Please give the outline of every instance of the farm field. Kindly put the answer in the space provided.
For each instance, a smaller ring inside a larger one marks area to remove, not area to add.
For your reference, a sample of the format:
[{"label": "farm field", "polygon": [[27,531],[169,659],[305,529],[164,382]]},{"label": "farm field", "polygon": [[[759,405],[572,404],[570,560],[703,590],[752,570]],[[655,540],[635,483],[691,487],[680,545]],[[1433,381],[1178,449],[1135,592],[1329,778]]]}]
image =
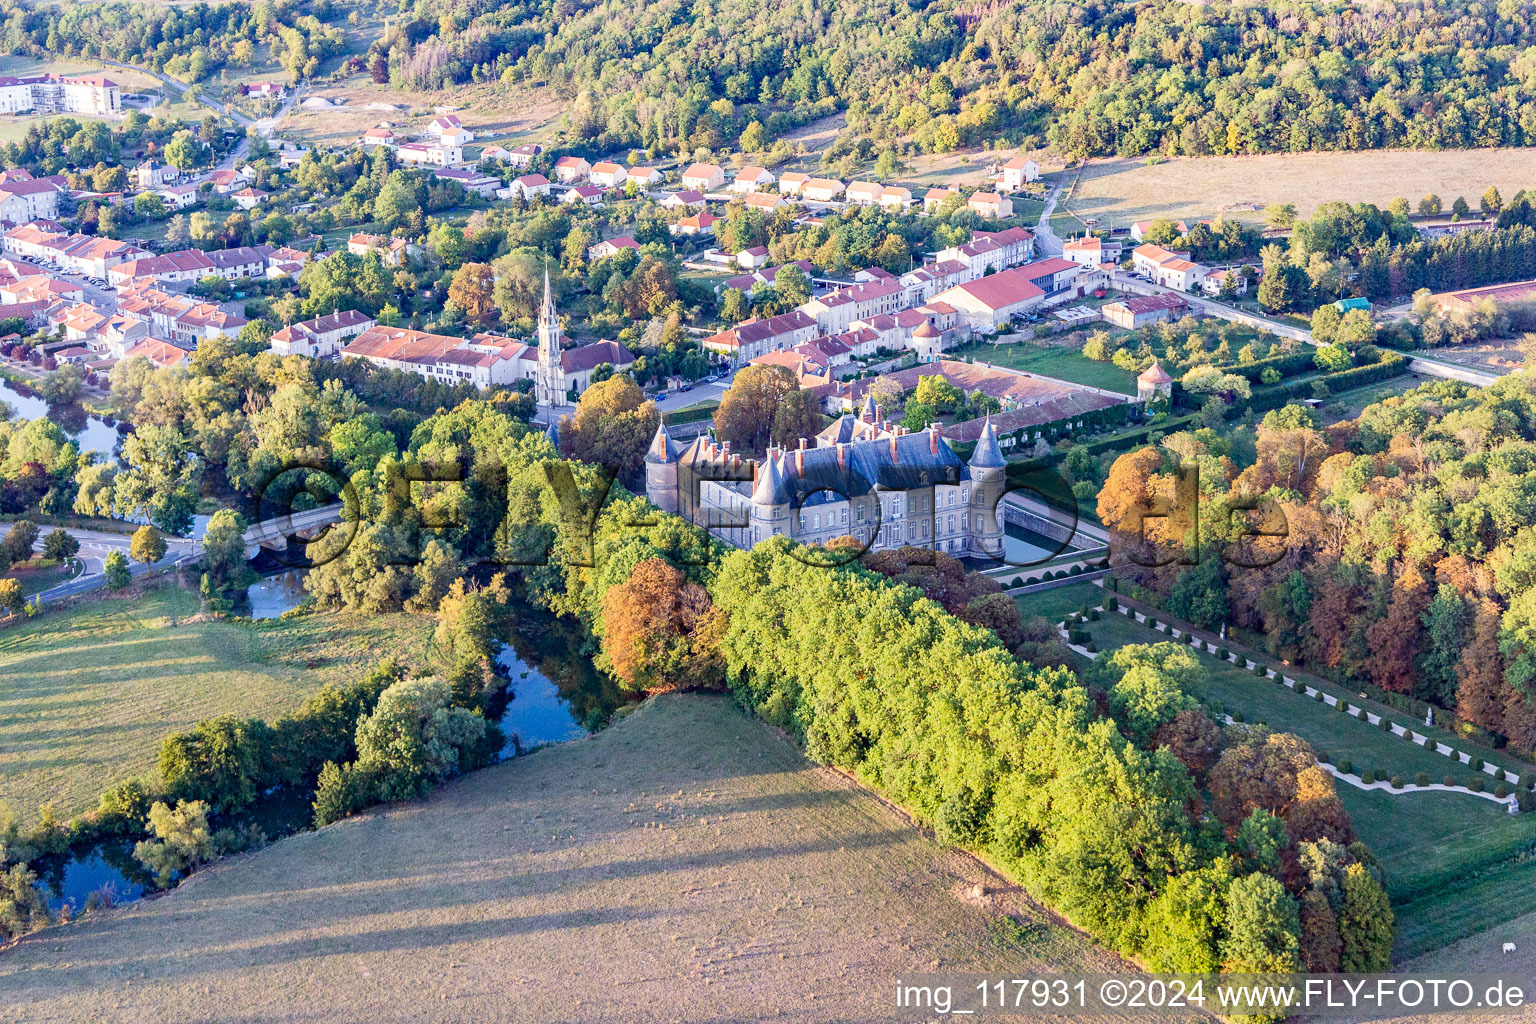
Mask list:
[{"label": "farm field", "polygon": [[0,801],[8,802],[26,823],[36,819],[38,803],[51,800],[62,818],[94,807],[100,792],[117,781],[152,770],[163,736],[225,712],[248,717],[276,717],[328,683],[347,682],[387,654],[409,661],[422,661],[434,626],[430,619],[404,615],[369,616],[331,612],[251,623],[195,619],[201,598],[194,592],[167,583],[136,597],[102,598],[0,633]]},{"label": "farm field", "polygon": [[975,342],[954,350],[949,358],[963,359],[970,357],[974,360],[1128,394],[1136,394],[1135,374],[1108,363],[1086,359],[1078,349],[1065,346],[1043,347],[1025,342],[1003,345]]},{"label": "farm field", "polygon": [[[1447,210],[1458,195],[1474,203],[1490,184],[1513,191],[1525,185],[1536,149],[1462,150],[1284,154],[1236,157],[1177,158],[1150,165],[1141,160],[1113,159],[1092,163],[1081,170],[1081,179],[1067,207],[1078,218],[1097,219],[1099,228],[1128,226],[1133,221],[1159,218],[1210,218],[1220,214],[1258,221],[1265,204],[1292,202],[1304,218],[1321,203],[1331,201],[1372,202],[1382,207],[1395,196],[1405,195],[1413,201],[1432,191],[1442,197]],[[1070,233],[1083,231],[1083,224],[1079,221],[1064,226]],[[1063,179],[1069,181],[1079,172],[1069,170]]]},{"label": "farm field", "polygon": [[677,695],[656,698],[589,740],[558,745],[458,780],[421,803],[390,806],[205,869],[171,893],[41,933],[0,957],[0,1018],[21,1022],[66,1018],[129,1022],[218,1018],[232,1005],[253,1021],[368,1020],[836,1021],[886,1019],[891,979],[904,970],[1125,970],[1128,966],[1048,916],[969,857],[938,846],[885,805],[837,774],[811,765],[796,748],[719,696]]},{"label": "farm field", "polygon": [[[1398,924],[1394,958],[1406,959],[1536,909],[1536,862],[1526,862],[1522,856],[1536,845],[1536,815],[1509,815],[1504,807],[1472,795],[1434,792],[1399,794],[1360,790],[1342,783],[1336,787],[1360,837],[1383,862]],[[1426,771],[1436,783],[1450,772],[1463,784],[1473,776],[1471,768],[1365,724],[1327,706],[1207,654],[1200,658],[1210,675],[1207,696],[1221,702],[1227,713],[1241,712],[1245,720],[1296,734],[1330,755],[1352,759],[1357,772],[1364,768],[1382,769],[1410,780],[1415,772]],[[1129,644],[1162,641],[1168,637],[1109,612],[1102,620],[1086,625],[1101,650]]]}]

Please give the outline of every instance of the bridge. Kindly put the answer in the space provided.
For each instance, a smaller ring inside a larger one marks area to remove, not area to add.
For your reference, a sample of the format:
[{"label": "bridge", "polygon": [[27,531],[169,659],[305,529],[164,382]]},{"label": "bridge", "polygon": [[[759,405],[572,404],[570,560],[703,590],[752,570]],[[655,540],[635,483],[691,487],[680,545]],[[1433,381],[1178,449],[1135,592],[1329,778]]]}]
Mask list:
[{"label": "bridge", "polygon": [[286,549],[290,537],[313,539],[326,527],[342,521],[344,506],[341,502],[312,509],[289,513],[258,522],[247,529],[243,535],[247,558],[255,558],[263,548],[279,552]]}]

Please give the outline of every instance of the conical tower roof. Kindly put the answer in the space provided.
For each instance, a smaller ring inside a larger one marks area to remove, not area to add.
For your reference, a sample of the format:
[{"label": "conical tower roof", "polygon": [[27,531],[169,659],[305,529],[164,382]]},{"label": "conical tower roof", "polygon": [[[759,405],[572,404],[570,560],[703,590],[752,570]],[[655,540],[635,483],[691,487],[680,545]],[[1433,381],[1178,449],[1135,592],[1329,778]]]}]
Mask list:
[{"label": "conical tower roof", "polygon": [[999,468],[1005,466],[1006,462],[1001,451],[995,430],[988,415],[985,420],[981,434],[969,461],[969,465],[974,468]]},{"label": "conical tower roof", "polygon": [[1138,382],[1156,385],[1171,383],[1175,379],[1163,369],[1155,358],[1153,363],[1137,377]]},{"label": "conical tower roof", "polygon": [[786,481],[777,459],[770,453],[759,466],[756,485],[752,495],[753,504],[774,505],[786,503],[789,499]]},{"label": "conical tower roof", "polygon": [[645,456],[645,462],[659,464],[677,461],[677,449],[665,429],[664,423],[659,422],[657,430]]}]

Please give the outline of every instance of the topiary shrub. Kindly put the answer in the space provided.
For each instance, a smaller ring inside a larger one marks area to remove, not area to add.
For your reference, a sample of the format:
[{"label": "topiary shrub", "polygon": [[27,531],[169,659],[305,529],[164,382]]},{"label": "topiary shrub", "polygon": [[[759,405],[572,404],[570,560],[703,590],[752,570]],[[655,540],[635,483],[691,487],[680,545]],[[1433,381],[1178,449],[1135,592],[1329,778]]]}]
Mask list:
[{"label": "topiary shrub", "polygon": [[1094,642],[1090,640],[1085,646],[1085,650],[1091,653],[1097,653],[1097,648]]},{"label": "topiary shrub", "polygon": [[1484,780],[1478,776],[1469,781],[1468,788],[1477,793],[1482,793],[1485,787]]},{"label": "topiary shrub", "polygon": [[1494,790],[1494,795],[1501,799],[1505,798],[1509,795],[1510,789],[1506,782],[1501,781],[1496,786]]},{"label": "topiary shrub", "polygon": [[1018,587],[1023,585],[1023,581],[1022,577],[1015,577],[1010,585],[1012,587]]},{"label": "topiary shrub", "polygon": [[1316,759],[1319,763],[1329,763],[1330,761],[1328,754],[1324,751],[1319,749],[1315,749],[1314,752]]},{"label": "topiary shrub", "polygon": [[1442,780],[1443,784],[1447,786],[1455,786],[1459,784],[1457,778],[1454,774],[1447,773]]},{"label": "topiary shrub", "polygon": [[1361,774],[1361,781],[1366,784],[1373,784],[1376,780],[1375,774],[1371,769],[1366,769]]},{"label": "topiary shrub", "polygon": [[1089,616],[1090,620],[1095,621],[1099,621],[1101,617],[1101,613],[1097,609],[1090,611]]},{"label": "topiary shrub", "polygon": [[1348,774],[1352,773],[1353,769],[1353,765],[1351,759],[1342,758],[1336,766],[1341,773]]},{"label": "topiary shrub", "polygon": [[1364,708],[1360,708],[1353,714],[1357,719],[1363,722],[1368,722],[1368,713]]},{"label": "topiary shrub", "polygon": [[1335,705],[1336,710],[1347,715],[1352,714],[1349,710],[1348,700],[1339,699]]},{"label": "topiary shrub", "polygon": [[1117,598],[1113,594],[1105,596],[1104,606],[1107,611],[1113,612],[1118,611],[1119,607]]},{"label": "topiary shrub", "polygon": [[1422,786],[1426,786],[1430,785],[1430,777],[1427,772],[1420,771],[1415,774],[1414,779],[1415,785]]},{"label": "topiary shrub", "polygon": [[1390,784],[1394,789],[1398,789],[1402,788],[1402,782],[1400,777],[1393,775],[1390,780]]},{"label": "topiary shrub", "polygon": [[1470,765],[1474,772],[1481,772],[1484,768],[1484,762],[1482,758],[1474,756],[1471,760]]},{"label": "topiary shrub", "polygon": [[1233,711],[1231,716],[1235,723],[1240,723],[1244,722],[1244,716],[1241,711]]},{"label": "topiary shrub", "polygon": [[1391,733],[1392,729],[1392,723],[1383,716],[1379,720],[1379,729],[1384,732]]},{"label": "topiary shrub", "polygon": [[1536,805],[1536,797],[1530,792],[1522,789],[1517,796],[1517,806],[1522,813],[1529,813]]},{"label": "topiary shrub", "polygon": [[1325,694],[1320,690],[1316,690],[1314,694],[1314,700],[1322,704],[1325,700]]},{"label": "topiary shrub", "polygon": [[1230,659],[1230,654],[1228,650],[1224,648],[1220,648],[1217,652],[1217,657],[1221,660],[1226,661]]},{"label": "topiary shrub", "polygon": [[1266,668],[1261,664],[1256,663],[1252,671],[1257,677],[1264,678],[1266,675]]},{"label": "topiary shrub", "polygon": [[1082,573],[1083,569],[1080,564],[1073,564],[1068,571],[1069,574],[1074,576]]}]

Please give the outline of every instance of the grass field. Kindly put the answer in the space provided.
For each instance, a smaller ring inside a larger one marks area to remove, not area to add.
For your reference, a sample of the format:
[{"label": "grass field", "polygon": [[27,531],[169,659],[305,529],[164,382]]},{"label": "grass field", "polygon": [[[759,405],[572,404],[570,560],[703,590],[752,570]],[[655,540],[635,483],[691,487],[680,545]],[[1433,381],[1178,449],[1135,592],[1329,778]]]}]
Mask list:
[{"label": "grass field", "polygon": [[[1103,591],[1092,583],[1084,581],[1061,586],[1016,597],[1022,615],[1027,619],[1034,616],[1043,617],[1053,622],[1058,622],[1070,613],[1080,610],[1085,605],[1098,605],[1102,599]],[[1039,570],[1023,573],[1026,577]]]},{"label": "grass field", "polygon": [[[1378,151],[1173,159],[1148,166],[1143,160],[1115,159],[1092,163],[1082,170],[1080,181],[1067,208],[1078,217],[1098,220],[1097,228],[1126,227],[1133,221],[1159,218],[1210,218],[1220,214],[1258,221],[1267,204],[1293,202],[1303,217],[1326,201],[1374,202],[1381,207],[1398,195],[1415,202],[1430,191],[1441,196],[1447,210],[1458,195],[1474,204],[1490,184],[1509,194],[1528,184],[1535,149],[1483,149],[1458,151]],[[1083,230],[1082,222],[1064,226],[1070,232]],[[1068,171],[1068,182],[1078,172]]]},{"label": "grass field", "polygon": [[[1513,815],[1491,801],[1464,794],[1432,792],[1399,794],[1360,790],[1341,782],[1337,788],[1359,835],[1384,863],[1398,921],[1395,958],[1408,959],[1536,909],[1536,860],[1526,859],[1536,848],[1536,814]],[[1279,684],[1205,654],[1200,660],[1209,672],[1208,696],[1220,701],[1228,713],[1240,710],[1246,720],[1296,734],[1334,757],[1351,758],[1357,772],[1367,767],[1411,780],[1415,772],[1424,771],[1437,783],[1449,772],[1464,783],[1474,776],[1471,768],[1361,722]],[[1168,639],[1115,613],[1087,626],[1100,650]]]},{"label": "grass field", "polygon": [[13,566],[4,576],[18,580],[23,596],[30,597],[72,578],[73,573],[69,566],[45,560],[39,558],[25,566]]},{"label": "grass field", "polygon": [[62,817],[94,807],[99,794],[116,781],[152,770],[162,737],[203,718],[225,713],[273,718],[328,682],[344,683],[386,654],[421,662],[434,625],[427,619],[404,615],[364,616],[337,612],[254,623],[187,620],[198,611],[199,597],[169,583],[141,596],[95,600],[0,632],[0,794],[26,821],[35,820],[38,804],[51,799]]},{"label": "grass field", "polygon": [[976,342],[957,349],[948,357],[960,359],[970,357],[977,361],[1040,374],[1072,382],[1128,394],[1136,394],[1135,374],[1108,363],[1086,359],[1078,349],[1067,347],[1043,347],[1028,343],[998,345]]},{"label": "grass field", "polygon": [[166,897],[117,909],[39,934],[0,957],[0,1020],[109,1019],[118,1022],[221,1019],[236,1005],[242,1020],[725,1022],[886,1020],[893,978],[909,970],[1010,971],[1126,970],[1126,965],[1062,926],[972,859],[939,847],[879,800],[804,759],[798,750],[718,696],[659,697],[591,739],[558,745],[457,781],[422,803],[385,808],[203,870]]}]

